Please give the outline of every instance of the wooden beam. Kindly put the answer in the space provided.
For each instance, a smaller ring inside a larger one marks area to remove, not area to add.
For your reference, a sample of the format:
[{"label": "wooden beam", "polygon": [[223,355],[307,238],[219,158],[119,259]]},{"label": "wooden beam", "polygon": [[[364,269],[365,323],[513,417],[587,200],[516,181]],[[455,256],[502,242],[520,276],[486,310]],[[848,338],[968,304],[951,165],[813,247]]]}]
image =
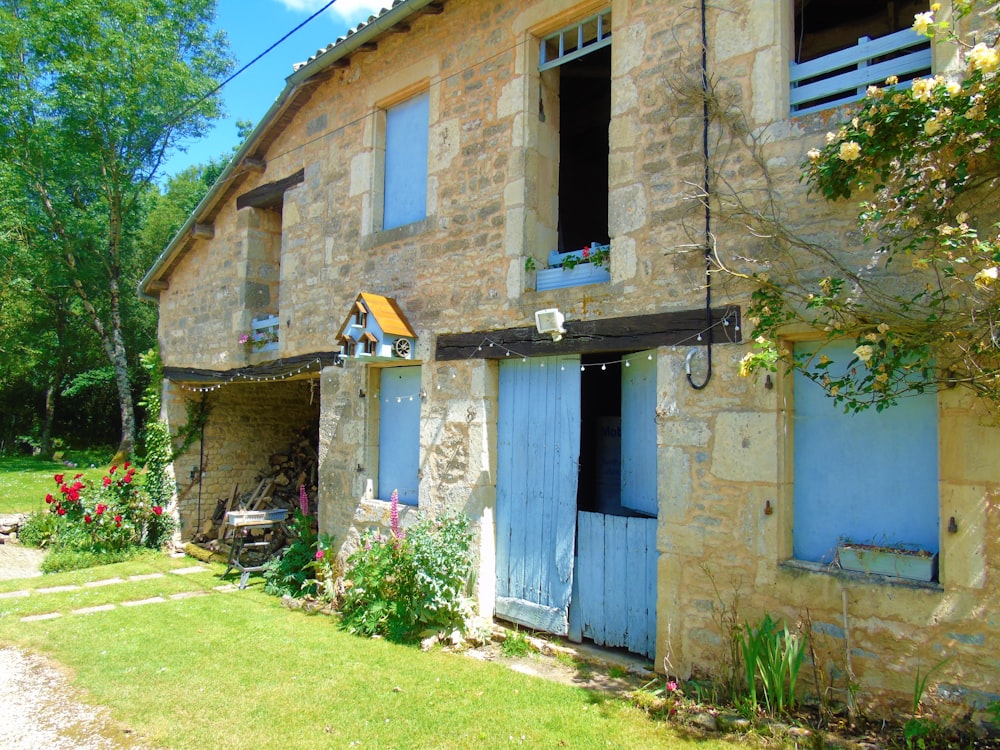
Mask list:
[{"label": "wooden beam", "polygon": [[408,24],[401,23],[394,25],[387,30],[388,33],[395,33],[399,34],[411,32],[411,26]]},{"label": "wooden beam", "polygon": [[295,173],[284,179],[262,185],[238,197],[236,203],[238,210],[246,207],[267,208],[272,208],[280,206],[284,192],[289,188],[304,181],[304,170],[300,169]]},{"label": "wooden beam", "polygon": [[169,287],[169,283],[167,280],[159,279],[150,282],[146,287],[147,291],[155,292],[166,291]]},{"label": "wooden beam", "polygon": [[635,351],[663,346],[705,346],[711,341],[716,344],[742,342],[741,315],[738,305],[712,309],[710,322],[704,309],[695,309],[627,317],[581,321],[567,320],[564,325],[566,332],[560,342],[554,342],[548,334],[539,334],[534,326],[466,333],[437,335],[435,359],[441,361],[473,359],[501,359],[508,356],[507,352],[521,356]]},{"label": "wooden beam", "polygon": [[439,2],[435,2],[428,5],[423,8],[422,12],[426,14],[438,15],[444,12],[444,4]]},{"label": "wooden beam", "polygon": [[191,236],[197,239],[214,239],[214,225],[211,223],[195,223],[191,230]]},{"label": "wooden beam", "polygon": [[297,374],[304,376],[310,373],[315,373],[318,366],[326,367],[336,364],[341,360],[340,352],[316,352],[277,360],[259,365],[223,370],[214,370],[195,368],[164,367],[163,372],[164,377],[175,382],[206,385],[233,382],[243,382],[257,378],[290,377]]},{"label": "wooden beam", "polygon": [[368,51],[366,52],[376,51],[378,48],[378,44],[375,42],[363,42],[357,49],[360,51]]},{"label": "wooden beam", "polygon": [[248,171],[259,172],[264,172],[266,169],[266,160],[262,158],[247,157],[241,162],[241,166]]}]

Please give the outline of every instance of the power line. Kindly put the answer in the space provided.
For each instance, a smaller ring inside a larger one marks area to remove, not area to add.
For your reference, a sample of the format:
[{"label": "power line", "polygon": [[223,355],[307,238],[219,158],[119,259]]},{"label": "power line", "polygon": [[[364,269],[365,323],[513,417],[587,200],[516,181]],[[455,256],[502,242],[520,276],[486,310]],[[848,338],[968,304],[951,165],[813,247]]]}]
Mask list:
[{"label": "power line", "polygon": [[176,119],[180,120],[201,103],[219,91],[286,40],[295,33],[331,7],[336,0],[330,0],[326,4],[284,35],[231,75],[186,108]]}]

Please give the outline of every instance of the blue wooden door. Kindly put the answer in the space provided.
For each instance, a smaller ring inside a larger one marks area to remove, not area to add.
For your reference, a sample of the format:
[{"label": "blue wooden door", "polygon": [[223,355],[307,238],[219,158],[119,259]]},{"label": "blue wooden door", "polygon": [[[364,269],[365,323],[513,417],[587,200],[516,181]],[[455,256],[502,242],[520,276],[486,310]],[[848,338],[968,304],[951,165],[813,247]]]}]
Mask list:
[{"label": "blue wooden door", "polygon": [[621,488],[621,503],[624,507],[656,517],[658,506],[657,484],[656,369],[656,357],[651,351],[625,356],[622,371]]},{"label": "blue wooden door", "polygon": [[499,617],[540,630],[566,635],[573,574],[580,431],[580,358],[573,356],[508,360],[500,363],[498,418],[496,613]]},{"label": "blue wooden door", "polygon": [[388,501],[393,490],[397,490],[399,502],[415,506],[418,501],[419,437],[421,370],[420,366],[384,367],[380,373],[379,463],[378,478],[378,497]]}]

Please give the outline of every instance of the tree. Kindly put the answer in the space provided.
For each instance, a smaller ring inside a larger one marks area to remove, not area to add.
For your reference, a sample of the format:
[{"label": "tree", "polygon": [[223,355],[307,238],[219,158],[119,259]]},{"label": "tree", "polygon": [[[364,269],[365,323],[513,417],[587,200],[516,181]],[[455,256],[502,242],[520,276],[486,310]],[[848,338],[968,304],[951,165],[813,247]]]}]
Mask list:
[{"label": "tree", "polygon": [[168,152],[202,133],[220,108],[214,89],[230,65],[223,36],[210,30],[215,0],[7,0],[0,0],[0,101],[5,102],[0,122],[0,162],[22,200],[10,201],[10,192],[0,196],[0,210],[26,213],[35,228],[31,250],[58,264],[113,370],[122,419],[119,461],[133,451],[136,427],[130,378],[127,333],[122,294],[132,295],[137,237],[146,192]]},{"label": "tree", "polygon": [[[915,17],[913,28],[937,41],[946,40],[961,50],[964,67],[930,78],[914,80],[908,89],[897,88],[894,76],[882,87],[874,85],[822,148],[811,149],[803,169],[811,190],[834,202],[862,194],[857,221],[869,252],[852,256],[796,238],[773,210],[755,211],[739,200],[741,211],[756,234],[784,251],[814,258],[807,273],[792,263],[758,256],[768,269],[744,274],[755,286],[747,314],[756,323],[757,350],[743,359],[743,374],[783,361],[822,386],[846,410],[884,409],[902,397],[943,386],[968,386],[994,408],[1000,405],[1000,239],[997,235],[997,190],[1000,185],[1000,56],[996,47],[999,6],[978,13],[973,0],[955,0],[953,17],[992,25],[991,43],[970,43],[946,20],[938,20],[939,3]],[[796,322],[826,332],[830,339],[851,337],[856,344],[852,361],[836,365],[820,353],[798,356],[779,347],[781,332]]]}]

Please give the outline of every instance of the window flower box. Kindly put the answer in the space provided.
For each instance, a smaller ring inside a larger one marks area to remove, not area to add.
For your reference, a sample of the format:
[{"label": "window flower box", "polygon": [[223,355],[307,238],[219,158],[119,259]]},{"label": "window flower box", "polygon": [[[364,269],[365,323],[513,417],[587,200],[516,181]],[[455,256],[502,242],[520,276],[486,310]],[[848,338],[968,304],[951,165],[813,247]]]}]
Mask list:
[{"label": "window flower box", "polygon": [[889,546],[848,542],[838,544],[837,561],[841,569],[916,581],[929,582],[936,580],[938,571],[938,554],[930,551],[900,546]]},{"label": "window flower box", "polygon": [[549,267],[536,270],[536,291],[542,291],[592,284],[610,282],[611,278],[609,267],[610,246],[596,243],[583,249],[566,253],[550,252]]}]

